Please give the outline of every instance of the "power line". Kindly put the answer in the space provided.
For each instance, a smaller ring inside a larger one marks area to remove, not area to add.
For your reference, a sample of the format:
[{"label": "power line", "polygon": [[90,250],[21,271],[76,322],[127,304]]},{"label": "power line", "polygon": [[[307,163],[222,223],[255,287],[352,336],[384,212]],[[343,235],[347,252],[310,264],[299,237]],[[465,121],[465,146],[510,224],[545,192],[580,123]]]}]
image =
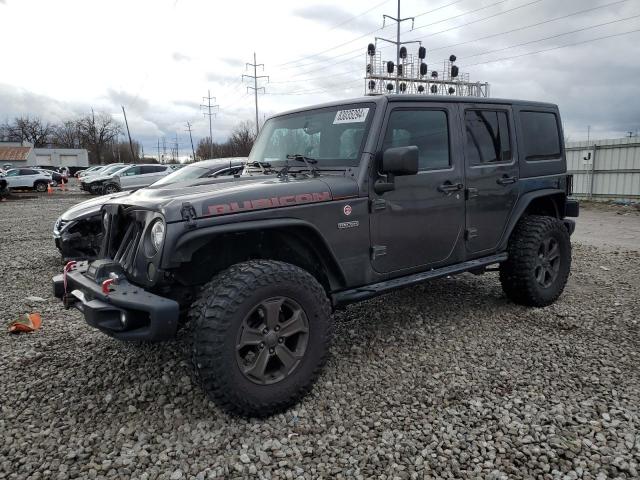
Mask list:
[{"label": "power line", "polygon": [[[612,6],[618,4],[627,2],[630,0],[619,0],[607,4],[582,10],[532,24],[514,29],[489,35],[472,40],[435,48],[429,50],[431,52],[444,49],[471,43],[481,40],[495,37],[531,28],[555,21],[556,21],[580,14]],[[358,73],[353,71],[330,75],[326,75],[321,77],[313,77],[296,80],[276,81],[271,83],[277,84],[288,83],[298,83],[309,80],[315,80],[325,78],[348,75]],[[527,4],[521,5],[509,10],[473,21],[473,23],[495,17],[514,10],[522,8],[536,2],[532,2]],[[358,57],[359,54],[337,63],[343,63]],[[552,36],[530,42],[531,43],[555,37]],[[504,49],[520,46],[524,44],[518,44],[510,47],[505,47]],[[303,72],[297,75],[302,75],[313,72],[313,71]],[[577,30],[573,32],[567,32],[560,35],[565,35],[570,33],[574,33],[581,30]],[[447,31],[435,32],[433,35]],[[596,28],[594,26],[587,28]],[[482,52],[486,54],[491,52]],[[605,25],[606,23],[599,25]]]},{"label": "power line", "polygon": [[513,59],[560,49],[579,45],[601,40],[630,34],[640,32],[640,29],[630,30],[630,31],[613,34],[568,44],[526,53],[480,62],[464,65],[465,68],[486,64],[493,63],[500,61]]},{"label": "power line", "polygon": [[[467,26],[497,17],[528,6],[538,3],[544,0],[534,0],[529,2],[491,15],[478,19],[467,22],[454,27],[452,27],[420,37],[421,38],[426,38],[438,35],[447,32],[459,29],[463,27]],[[423,25],[415,28],[414,30],[421,29],[431,25]],[[495,5],[495,3],[486,7],[485,8]]]},{"label": "power line", "polygon": [[196,158],[195,156],[195,152],[192,135],[192,126],[188,120],[186,123],[186,124],[189,134],[192,151],[193,157],[192,157],[194,162]]},{"label": "power line", "polygon": [[[302,65],[292,65],[287,67],[286,65],[295,64],[318,56],[346,45],[370,36],[375,33],[381,31],[387,27],[383,26],[383,27],[373,30],[350,40],[316,53],[277,65],[279,67],[288,68],[301,67],[315,63],[321,63],[334,60],[332,59],[334,58],[318,60]],[[415,15],[416,18],[435,12],[466,0],[457,0],[433,9]],[[500,0],[504,2],[509,0]]]},{"label": "power line", "polygon": [[490,38],[493,38],[511,33],[528,29],[538,26],[574,16],[596,10],[612,6],[618,4],[627,2],[630,0],[619,0],[614,2],[578,11],[568,14],[520,27],[510,30],[489,35],[467,41],[429,49],[430,52],[455,47],[472,43]]},{"label": "power line", "polygon": [[212,105],[210,101],[216,101],[215,97],[212,97],[209,89],[207,97],[203,97],[203,101],[206,100],[208,104],[200,104],[201,109],[206,107],[207,111],[202,114],[209,117],[209,134],[210,132],[209,140],[210,140],[209,144],[210,158],[213,158],[213,148],[212,125],[212,117],[216,115],[216,113],[211,111],[219,108],[219,105]]},{"label": "power line", "polygon": [[332,31],[337,28],[342,26],[354,20],[363,16],[372,11],[389,2],[391,0],[383,0],[383,1],[379,3],[365,11],[335,25],[327,30],[325,31],[328,32]]},{"label": "power line", "polygon": [[257,74],[257,67],[261,66],[264,72],[264,64],[257,64],[256,54],[254,51],[254,63],[246,63],[245,69],[250,66],[253,67],[254,74],[252,75],[243,74],[242,76],[243,80],[245,77],[253,79],[254,87],[247,86],[247,91],[251,89],[254,91],[255,106],[256,128],[256,135],[258,135],[259,131],[258,101],[258,91],[261,90],[265,92],[264,87],[258,87],[258,80],[262,78],[266,78],[268,82],[270,77],[265,75],[259,76]]},{"label": "power line", "polygon": [[[427,36],[432,36],[486,20],[497,17],[542,1],[544,0],[534,0],[527,3],[482,18],[471,21],[461,25],[436,32]],[[431,23],[419,26],[406,31],[405,33],[424,28],[456,18],[487,9],[510,0],[500,0],[491,4]],[[337,62],[335,62],[334,57],[330,59],[315,60],[299,67],[320,63],[333,62],[327,68],[344,63],[359,57],[361,55],[357,54]],[[387,27],[382,27],[352,40],[314,55],[307,57],[310,58],[329,51],[352,42],[368,36],[371,34],[381,30]],[[463,1],[459,0],[432,10],[418,14],[416,18]],[[316,69],[312,69],[307,71],[296,74],[293,78],[312,73]],[[359,51],[360,49],[345,53],[337,56],[341,56]],[[291,79],[285,82],[284,81],[270,82],[272,83],[290,83]],[[416,41],[423,37],[416,37],[409,40]],[[293,66],[284,68],[293,68]]]},{"label": "power line", "polygon": [[464,59],[475,57],[519,47],[523,46],[572,34],[611,24],[634,19],[640,17],[640,13],[636,15],[597,24],[585,27],[574,30],[553,35],[539,39],[512,45],[475,54],[462,57]]}]

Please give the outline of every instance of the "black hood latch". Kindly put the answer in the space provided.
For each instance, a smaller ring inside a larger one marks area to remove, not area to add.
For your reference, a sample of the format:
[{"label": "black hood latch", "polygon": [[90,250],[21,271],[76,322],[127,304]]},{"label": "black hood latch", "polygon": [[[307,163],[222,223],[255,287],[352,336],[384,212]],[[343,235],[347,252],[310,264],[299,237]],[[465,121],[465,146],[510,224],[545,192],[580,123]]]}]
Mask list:
[{"label": "black hood latch", "polygon": [[185,220],[185,228],[190,229],[194,229],[197,225],[195,221],[197,217],[196,210],[190,202],[186,202],[182,204],[181,213],[182,219]]}]

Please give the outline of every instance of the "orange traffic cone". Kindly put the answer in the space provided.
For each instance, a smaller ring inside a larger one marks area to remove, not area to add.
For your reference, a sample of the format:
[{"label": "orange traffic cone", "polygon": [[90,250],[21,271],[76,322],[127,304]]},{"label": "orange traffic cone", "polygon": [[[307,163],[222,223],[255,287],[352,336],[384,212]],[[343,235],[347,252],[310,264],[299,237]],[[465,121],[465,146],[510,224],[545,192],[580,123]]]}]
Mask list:
[{"label": "orange traffic cone", "polygon": [[47,192],[50,196],[53,192],[53,190],[51,184],[49,183],[47,188]]}]

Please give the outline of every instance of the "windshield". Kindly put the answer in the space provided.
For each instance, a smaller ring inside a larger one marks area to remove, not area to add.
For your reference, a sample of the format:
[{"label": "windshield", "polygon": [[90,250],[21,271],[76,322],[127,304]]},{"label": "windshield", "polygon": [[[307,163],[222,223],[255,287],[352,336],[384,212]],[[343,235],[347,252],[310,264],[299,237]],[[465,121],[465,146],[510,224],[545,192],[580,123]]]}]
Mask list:
[{"label": "windshield", "polygon": [[100,176],[107,175],[109,175],[118,171],[125,168],[128,168],[128,166],[118,165],[113,165],[115,166],[107,167],[99,172]]},{"label": "windshield", "polygon": [[185,166],[166,176],[154,183],[154,185],[159,185],[172,183],[200,178],[207,175],[211,169],[206,167],[195,164]]},{"label": "windshield", "polygon": [[358,164],[366,136],[375,108],[373,103],[359,103],[312,110],[271,118],[265,124],[250,154],[248,162],[288,163],[292,165],[297,163],[287,159],[287,155],[301,155],[318,161],[316,166],[319,168],[335,166],[353,166]]}]

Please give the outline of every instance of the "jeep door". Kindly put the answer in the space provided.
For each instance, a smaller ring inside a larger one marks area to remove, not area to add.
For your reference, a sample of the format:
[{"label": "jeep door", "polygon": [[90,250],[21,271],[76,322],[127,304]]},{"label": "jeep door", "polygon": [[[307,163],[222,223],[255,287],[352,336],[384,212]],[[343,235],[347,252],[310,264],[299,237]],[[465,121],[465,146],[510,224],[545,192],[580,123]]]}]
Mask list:
[{"label": "jeep door", "polygon": [[465,249],[461,240],[464,227],[463,153],[460,147],[460,136],[457,106],[443,103],[407,102],[390,102],[384,119],[375,168],[374,181],[386,177],[379,170],[380,160],[384,151],[391,147],[418,146],[419,170],[416,175],[398,176],[394,178],[395,189],[382,193],[376,193],[372,185],[370,228],[372,243],[372,265],[376,271],[385,273],[415,268],[417,269],[460,261]]},{"label": "jeep door", "polygon": [[510,105],[464,104],[461,108],[461,116],[463,121],[466,182],[466,250],[474,256],[490,252],[497,247],[518,197],[518,172],[517,155],[512,112]]}]

